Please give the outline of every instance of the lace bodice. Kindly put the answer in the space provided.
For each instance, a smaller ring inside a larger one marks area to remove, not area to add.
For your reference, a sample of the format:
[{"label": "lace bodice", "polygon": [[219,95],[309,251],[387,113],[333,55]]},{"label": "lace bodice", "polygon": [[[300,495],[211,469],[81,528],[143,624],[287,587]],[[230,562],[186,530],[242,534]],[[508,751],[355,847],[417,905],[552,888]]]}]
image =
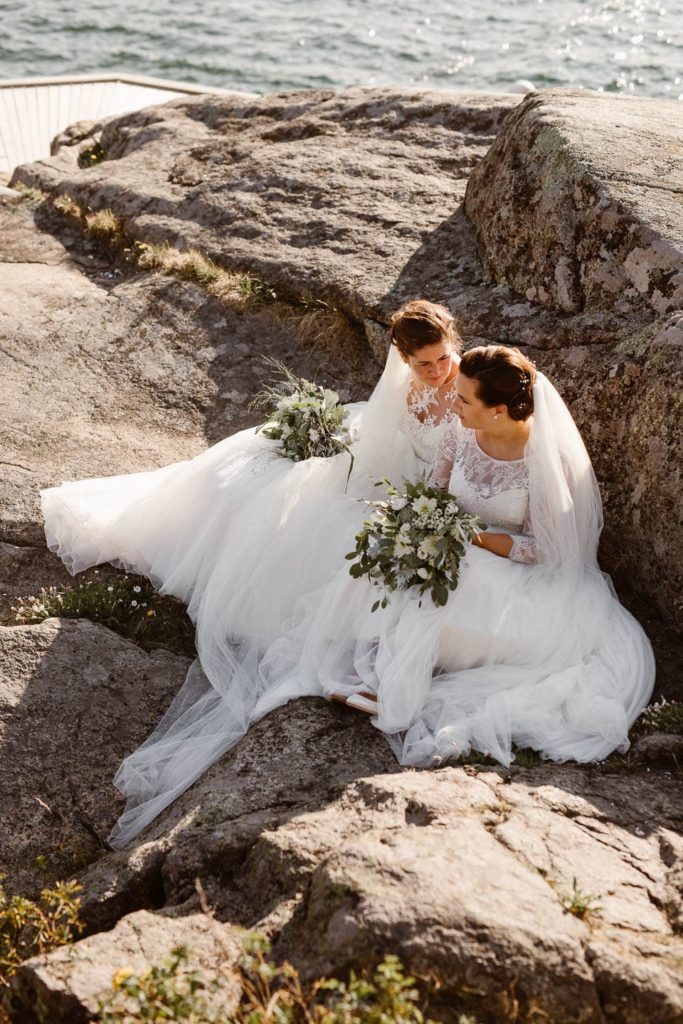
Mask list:
[{"label": "lace bodice", "polygon": [[437,388],[423,386],[419,388],[411,382],[407,395],[405,422],[405,429],[419,459],[431,467],[434,463],[449,427],[458,419],[452,404],[452,400],[455,390],[453,385],[440,394]]},{"label": "lace bodice", "polygon": [[528,466],[524,459],[507,461],[496,459],[484,452],[478,444],[474,430],[463,428],[457,420],[449,425],[442,438],[434,464],[433,482],[437,486],[448,490],[457,497],[459,505],[467,512],[481,516],[491,530],[512,535],[513,546],[509,556],[514,561],[531,562],[536,561],[536,551],[529,513],[529,483]]}]

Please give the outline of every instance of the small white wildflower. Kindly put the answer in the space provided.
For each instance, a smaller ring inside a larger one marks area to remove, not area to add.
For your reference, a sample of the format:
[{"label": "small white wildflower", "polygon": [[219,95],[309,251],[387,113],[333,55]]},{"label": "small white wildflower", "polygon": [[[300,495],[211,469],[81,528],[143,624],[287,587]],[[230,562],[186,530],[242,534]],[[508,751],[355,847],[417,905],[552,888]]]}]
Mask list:
[{"label": "small white wildflower", "polygon": [[426,580],[431,576],[430,572],[427,568],[421,567],[417,569],[417,575],[421,578]]},{"label": "small white wildflower", "polygon": [[136,600],[132,600],[134,601],[131,601],[131,607],[137,607],[138,603]]},{"label": "small white wildflower", "polygon": [[407,499],[402,496],[397,496],[390,499],[390,507],[395,511],[399,511],[403,509],[407,504]]},{"label": "small white wildflower", "polygon": [[320,436],[319,431],[315,430],[316,429],[310,428],[308,433],[309,435],[309,439],[314,443],[320,441]]},{"label": "small white wildflower", "polygon": [[107,587],[108,592],[113,592],[114,587],[110,585],[110,586]]},{"label": "small white wildflower", "polygon": [[137,585],[133,587],[133,591],[136,593],[140,593],[141,591],[141,587],[138,585]]}]

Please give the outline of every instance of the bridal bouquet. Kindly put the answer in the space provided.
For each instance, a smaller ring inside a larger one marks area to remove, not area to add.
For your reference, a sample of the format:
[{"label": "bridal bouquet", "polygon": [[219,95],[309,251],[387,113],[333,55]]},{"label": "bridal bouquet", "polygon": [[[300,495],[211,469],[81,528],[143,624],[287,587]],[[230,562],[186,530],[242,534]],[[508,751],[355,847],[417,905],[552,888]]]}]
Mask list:
[{"label": "bridal bouquet", "polygon": [[458,582],[460,562],[465,553],[465,544],[487,525],[479,518],[460,509],[454,496],[429,486],[427,476],[423,475],[413,485],[404,479],[405,491],[400,491],[387,480],[381,482],[387,485],[386,499],[365,502],[375,509],[371,517],[364,521],[362,530],[356,535],[356,549],[345,556],[354,561],[349,570],[353,578],[368,576],[372,582],[384,589],[384,596],[374,603],[372,610],[386,607],[393,590],[417,586],[421,595],[429,590],[435,605],[444,606]]},{"label": "bridal bouquet", "polygon": [[353,466],[353,456],[349,447],[350,437],[343,424],[348,415],[336,392],[294,375],[286,366],[276,359],[267,359],[269,363],[277,369],[282,378],[281,383],[265,385],[252,404],[258,408],[271,407],[269,419],[256,429],[264,436],[279,443],[280,453],[295,462],[302,461],[315,456],[330,457],[344,451],[348,452]]}]

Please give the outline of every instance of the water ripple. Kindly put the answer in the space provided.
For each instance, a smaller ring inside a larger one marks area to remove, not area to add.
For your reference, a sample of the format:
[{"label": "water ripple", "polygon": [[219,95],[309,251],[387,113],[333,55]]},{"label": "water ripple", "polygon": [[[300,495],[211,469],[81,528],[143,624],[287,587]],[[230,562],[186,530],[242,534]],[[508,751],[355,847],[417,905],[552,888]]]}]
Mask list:
[{"label": "water ripple", "polygon": [[77,0],[33,0],[22,7],[13,0],[0,0],[4,36],[0,48],[0,77],[78,73],[103,68],[182,79],[223,87],[239,86],[258,91],[357,84],[412,85],[484,90],[506,90],[518,79],[530,79],[539,85],[560,85],[680,98],[683,39],[683,6],[680,0],[513,0],[505,5],[496,0],[481,0],[475,5],[454,5],[448,0],[381,0],[316,0],[251,0],[247,9],[241,0],[187,0],[174,11],[165,0]]}]

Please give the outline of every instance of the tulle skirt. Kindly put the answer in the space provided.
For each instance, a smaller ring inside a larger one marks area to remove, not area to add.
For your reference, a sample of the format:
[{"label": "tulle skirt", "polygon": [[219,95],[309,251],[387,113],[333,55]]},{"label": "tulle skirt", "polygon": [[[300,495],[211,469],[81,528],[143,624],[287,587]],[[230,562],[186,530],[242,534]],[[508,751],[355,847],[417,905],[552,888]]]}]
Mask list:
[{"label": "tulle skirt", "polygon": [[592,762],[629,747],[628,729],[647,703],[654,685],[654,660],[651,646],[641,627],[616,598],[608,578],[596,570],[584,570],[570,578],[541,567],[514,562],[472,546],[461,569],[460,582],[444,607],[436,607],[428,594],[421,598],[415,590],[394,592],[386,609],[371,610],[379,593],[369,581],[352,579],[343,568],[327,586],[300,604],[298,622],[266,651],[260,668],[272,687],[297,684],[326,693],[371,690],[377,694],[378,712],[374,722],[388,737],[399,761],[404,765],[431,766],[473,750],[488,754],[507,767],[513,759],[513,745],[531,748],[552,761]]},{"label": "tulle skirt", "polygon": [[[628,729],[650,698],[654,679],[653,651],[641,627],[619,603],[606,576],[592,569],[568,579],[539,567],[516,563],[478,548],[469,549],[458,587],[443,608],[411,591],[395,592],[387,608],[370,611],[379,593],[369,581],[351,579],[345,556],[368,509],[347,490],[348,456],[294,463],[279,456],[270,441],[247,429],[220,442],[194,458],[148,472],[66,483],[41,492],[47,542],[73,573],[105,561],[148,576],[160,590],[184,600],[197,629],[198,658],[157,729],[121,766],[114,781],[129,800],[109,839],[113,846],[124,846],[243,735],[251,723],[291,698],[372,689],[378,697],[377,727],[386,733],[401,765],[430,766],[475,749],[510,765],[514,745],[531,748],[553,761],[594,761],[628,747]],[[423,465],[403,454],[405,476],[415,476]]]},{"label": "tulle skirt", "polygon": [[249,428],[226,438],[194,458],[149,471],[67,482],[40,492],[47,546],[60,557],[72,574],[105,562],[148,577],[161,593],[174,595],[186,603],[192,621],[200,624],[204,613],[228,637],[259,637],[262,645],[278,637],[298,597],[322,585],[344,560],[344,545],[354,535],[344,524],[359,521],[359,503],[345,492],[350,459],[345,452],[331,459],[314,458],[297,464],[279,455],[274,443]]}]

